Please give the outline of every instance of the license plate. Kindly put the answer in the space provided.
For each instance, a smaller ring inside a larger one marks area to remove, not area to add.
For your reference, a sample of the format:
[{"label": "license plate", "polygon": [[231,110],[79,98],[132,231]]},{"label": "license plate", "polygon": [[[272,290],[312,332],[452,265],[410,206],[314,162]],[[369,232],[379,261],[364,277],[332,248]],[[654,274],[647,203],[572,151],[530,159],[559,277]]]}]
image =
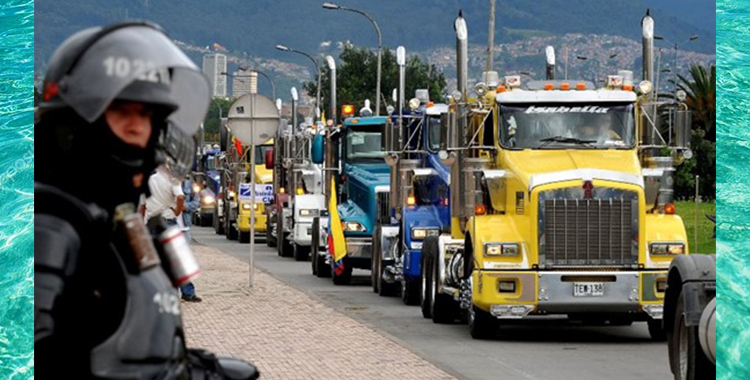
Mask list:
[{"label": "license plate", "polygon": [[586,283],[574,283],[573,294],[576,297],[598,297],[604,295],[604,287],[603,283],[594,283],[588,282]]}]

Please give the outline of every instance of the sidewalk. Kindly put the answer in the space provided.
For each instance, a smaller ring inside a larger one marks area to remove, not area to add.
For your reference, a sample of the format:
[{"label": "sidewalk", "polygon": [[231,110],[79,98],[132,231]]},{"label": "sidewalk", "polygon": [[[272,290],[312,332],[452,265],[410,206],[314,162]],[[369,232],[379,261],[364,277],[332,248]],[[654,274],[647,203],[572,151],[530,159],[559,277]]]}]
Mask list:
[{"label": "sidewalk", "polygon": [[208,349],[218,354],[236,357],[250,361],[260,369],[262,379],[397,379],[401,380],[420,379],[451,379],[454,378],[418,356],[353,319],[326,306],[316,300],[257,269],[254,288],[248,288],[248,267],[246,263],[210,247],[194,245],[193,249],[202,269],[201,277],[195,282],[198,293],[204,300],[200,303],[181,303],[188,347]]}]

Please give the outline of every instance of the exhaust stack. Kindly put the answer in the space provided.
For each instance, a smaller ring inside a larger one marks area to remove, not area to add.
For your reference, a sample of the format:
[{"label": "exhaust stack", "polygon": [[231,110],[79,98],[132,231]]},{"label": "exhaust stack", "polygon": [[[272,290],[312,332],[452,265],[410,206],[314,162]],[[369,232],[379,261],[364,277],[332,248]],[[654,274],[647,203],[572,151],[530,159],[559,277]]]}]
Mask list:
[{"label": "exhaust stack", "polygon": [[555,60],[555,52],[553,46],[547,46],[545,51],[546,57],[546,80],[554,80]]},{"label": "exhaust stack", "polygon": [[456,32],[457,65],[457,88],[461,95],[463,100],[465,100],[467,95],[468,79],[468,34],[467,25],[461,10],[454,22],[454,28]]},{"label": "exhaust stack", "polygon": [[641,21],[642,31],[643,57],[643,80],[647,80],[653,83],[653,74],[654,66],[653,62],[654,42],[654,19],[650,16],[650,12],[648,9],[646,14]]}]

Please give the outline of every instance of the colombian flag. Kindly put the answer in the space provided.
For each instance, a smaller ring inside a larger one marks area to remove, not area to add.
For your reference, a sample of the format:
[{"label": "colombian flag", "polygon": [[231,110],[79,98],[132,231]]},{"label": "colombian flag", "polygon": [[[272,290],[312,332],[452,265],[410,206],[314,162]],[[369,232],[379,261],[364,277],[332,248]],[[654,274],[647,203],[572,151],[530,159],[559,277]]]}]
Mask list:
[{"label": "colombian flag", "polygon": [[331,195],[329,207],[328,240],[328,248],[332,258],[336,275],[342,274],[344,270],[344,266],[343,259],[346,255],[346,244],[339,214],[338,215],[337,205],[335,181],[332,177],[331,190]]},{"label": "colombian flag", "polygon": [[232,140],[239,155],[241,158],[243,155],[243,151],[242,144],[240,140],[234,136],[232,136]]}]

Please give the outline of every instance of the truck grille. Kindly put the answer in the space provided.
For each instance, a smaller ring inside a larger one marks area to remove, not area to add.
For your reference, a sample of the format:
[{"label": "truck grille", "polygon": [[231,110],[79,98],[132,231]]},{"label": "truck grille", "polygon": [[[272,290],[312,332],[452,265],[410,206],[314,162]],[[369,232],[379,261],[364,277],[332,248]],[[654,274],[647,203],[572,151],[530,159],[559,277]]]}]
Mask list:
[{"label": "truck grille", "polygon": [[390,192],[386,191],[380,191],[376,193],[377,197],[377,220],[382,221],[385,223],[390,223],[390,205],[389,200],[390,196]]},{"label": "truck grille", "polygon": [[600,193],[605,193],[606,197],[594,197],[590,199],[582,199],[582,193],[580,197],[573,197],[570,191],[551,191],[545,198],[540,194],[539,242],[540,252],[540,264],[547,268],[565,266],[636,266],[638,262],[638,204],[637,193],[612,189],[598,189]]}]

